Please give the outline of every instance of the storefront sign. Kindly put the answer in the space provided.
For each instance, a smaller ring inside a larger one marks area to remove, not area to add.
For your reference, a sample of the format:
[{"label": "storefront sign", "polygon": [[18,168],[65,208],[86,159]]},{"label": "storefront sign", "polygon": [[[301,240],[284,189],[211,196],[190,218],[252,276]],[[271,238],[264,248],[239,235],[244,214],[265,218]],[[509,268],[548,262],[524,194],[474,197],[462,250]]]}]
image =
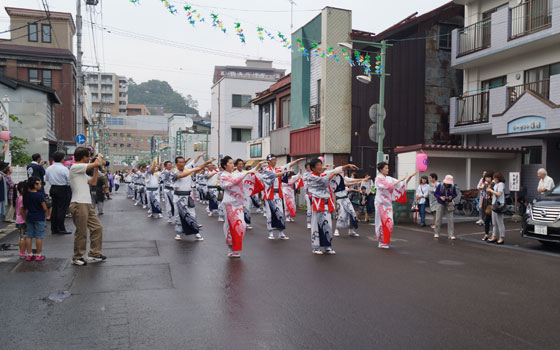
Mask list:
[{"label": "storefront sign", "polygon": [[508,133],[517,133],[530,132],[542,130],[546,130],[546,119],[542,117],[534,116],[524,116],[526,117],[521,117],[509,122],[508,125]]},{"label": "storefront sign", "polygon": [[518,172],[510,172],[509,175],[509,191],[512,192],[516,192],[520,191],[520,173]]}]

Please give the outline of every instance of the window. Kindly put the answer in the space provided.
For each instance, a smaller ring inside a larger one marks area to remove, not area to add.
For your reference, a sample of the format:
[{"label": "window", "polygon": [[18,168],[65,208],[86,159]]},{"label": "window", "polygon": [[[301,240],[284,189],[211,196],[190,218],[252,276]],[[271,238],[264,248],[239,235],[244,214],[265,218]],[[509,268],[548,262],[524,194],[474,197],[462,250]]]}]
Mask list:
[{"label": "window", "polygon": [[247,141],[251,139],[251,129],[233,128],[232,129],[232,142],[243,142]]},{"label": "window", "polygon": [[55,119],[54,104],[51,102],[50,101],[47,105],[47,121],[49,129],[53,132],[54,132],[55,128]]},{"label": "window", "polygon": [[289,125],[290,105],[290,98],[286,98],[282,100],[281,101],[281,111],[279,116],[278,127],[279,128],[281,128]]},{"label": "window", "polygon": [[251,108],[251,102],[250,104],[251,96],[252,95],[232,95],[232,107],[239,108]]},{"label": "window", "polygon": [[1,77],[4,73],[4,67],[2,66],[0,66],[0,75]]},{"label": "window", "polygon": [[113,143],[113,147],[116,148],[117,147],[117,143]]},{"label": "window", "polygon": [[250,157],[253,158],[261,158],[262,156],[262,144],[260,143],[256,144],[254,144],[250,145]]},{"label": "window", "polygon": [[541,164],[542,162],[542,146],[532,146],[528,147],[524,147],[527,148],[527,153],[524,154],[522,164]]},{"label": "window", "polygon": [[456,26],[447,24],[440,24],[438,29],[439,31],[439,49],[450,50],[451,50],[451,34],[452,30],[456,28]]},{"label": "window", "polygon": [[482,90],[486,90],[506,85],[507,81],[507,77],[505,76],[501,76],[495,78],[489,79],[482,82],[482,87],[481,85]]},{"label": "window", "polygon": [[38,83],[39,81],[39,71],[36,69],[29,69],[28,72],[29,78],[29,82],[34,83]]},{"label": "window", "polygon": [[123,146],[125,145],[121,143],[119,146],[121,148],[125,147]]},{"label": "window", "polygon": [[51,25],[49,24],[42,24],[41,27],[42,38],[42,42],[47,43],[51,43]]},{"label": "window", "polygon": [[48,87],[52,87],[52,71],[50,70],[42,70],[42,83],[43,85]]},{"label": "window", "polygon": [[38,40],[38,25],[35,23],[29,23],[28,26],[28,41],[33,42],[37,42]]},{"label": "window", "polygon": [[130,148],[131,146],[131,144],[127,144],[127,148]]}]

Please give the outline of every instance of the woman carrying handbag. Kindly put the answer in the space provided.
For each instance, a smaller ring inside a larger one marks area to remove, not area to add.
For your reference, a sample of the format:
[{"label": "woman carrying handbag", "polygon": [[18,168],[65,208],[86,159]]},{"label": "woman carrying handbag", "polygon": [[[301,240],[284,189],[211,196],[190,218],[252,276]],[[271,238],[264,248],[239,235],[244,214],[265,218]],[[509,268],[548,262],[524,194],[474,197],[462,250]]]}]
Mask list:
[{"label": "woman carrying handbag", "polygon": [[488,243],[504,244],[505,230],[504,220],[505,202],[505,197],[504,193],[505,189],[505,178],[501,173],[497,172],[493,174],[494,178],[494,189],[488,189],[488,192],[493,195],[492,202],[492,217],[493,233],[491,239],[488,240]]}]

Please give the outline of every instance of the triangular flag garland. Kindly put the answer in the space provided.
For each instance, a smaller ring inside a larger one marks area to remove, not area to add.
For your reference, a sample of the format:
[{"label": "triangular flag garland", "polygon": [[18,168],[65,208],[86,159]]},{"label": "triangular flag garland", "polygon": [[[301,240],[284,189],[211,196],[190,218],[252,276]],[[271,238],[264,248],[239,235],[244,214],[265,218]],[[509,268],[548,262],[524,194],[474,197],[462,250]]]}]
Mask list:
[{"label": "triangular flag garland", "polygon": [[[364,67],[364,74],[372,74],[371,57],[356,50],[352,52],[342,48],[340,52],[335,51],[332,45],[325,49],[320,47],[320,43],[313,42],[310,49],[305,47],[302,39],[295,39],[296,50],[309,60],[310,53],[316,57],[329,58],[339,62],[343,59],[347,63],[352,66],[359,66]],[[262,42],[267,38],[274,41],[280,41],[283,47],[292,50],[292,44],[288,39],[286,35],[280,32],[275,35],[261,26],[257,26],[256,29],[257,38]],[[198,23],[206,23],[205,17],[196,9],[192,5],[186,4],[183,8],[186,14],[187,22],[194,27]],[[210,15],[211,25],[226,34],[229,32],[217,13],[212,12]],[[232,30],[239,39],[242,44],[246,44],[247,40],[244,29],[239,21],[234,21]],[[179,12],[175,6],[166,0],[160,0],[170,14],[177,15]],[[383,74],[383,67],[380,61],[380,57],[376,55],[376,59],[373,73],[377,75]],[[141,0],[128,0],[134,4],[139,4]]]}]

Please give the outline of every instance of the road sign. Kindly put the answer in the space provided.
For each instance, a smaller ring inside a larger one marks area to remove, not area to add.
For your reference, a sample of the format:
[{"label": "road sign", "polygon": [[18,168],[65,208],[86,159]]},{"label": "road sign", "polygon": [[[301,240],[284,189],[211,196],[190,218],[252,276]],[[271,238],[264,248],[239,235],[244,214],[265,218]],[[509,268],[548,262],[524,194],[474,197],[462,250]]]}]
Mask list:
[{"label": "road sign", "polygon": [[375,123],[378,121],[377,116],[378,118],[378,114],[381,114],[384,120],[386,114],[385,111],[385,109],[381,110],[379,108],[379,104],[374,104],[370,107],[369,112],[369,116],[371,120]]},{"label": "road sign", "polygon": [[187,128],[191,128],[193,125],[193,119],[189,117],[186,117],[185,121],[185,125]]},{"label": "road sign", "polygon": [[86,148],[92,153],[96,152],[95,151],[94,147],[91,145],[87,145]]},{"label": "road sign", "polygon": [[512,192],[519,192],[520,190],[520,173],[518,172],[510,172],[509,175],[509,191]]},{"label": "road sign", "polygon": [[77,134],[76,137],[76,143],[80,145],[85,143],[86,141],[86,136],[82,134]]}]

